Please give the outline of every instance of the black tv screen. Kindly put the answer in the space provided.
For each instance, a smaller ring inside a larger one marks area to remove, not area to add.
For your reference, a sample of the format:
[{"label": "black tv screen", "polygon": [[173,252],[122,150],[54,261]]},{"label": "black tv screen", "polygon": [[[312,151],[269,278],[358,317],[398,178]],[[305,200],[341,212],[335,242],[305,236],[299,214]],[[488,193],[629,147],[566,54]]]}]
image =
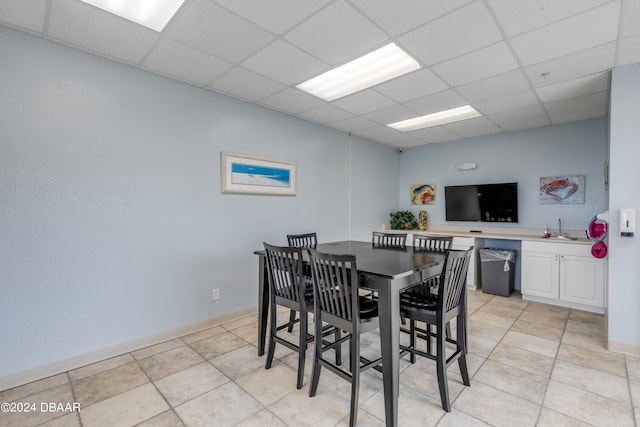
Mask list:
[{"label": "black tv screen", "polygon": [[445,186],[445,199],[446,221],[452,221],[506,222],[514,223],[518,222],[518,212],[517,183],[501,183],[497,184],[466,185],[454,186]]}]

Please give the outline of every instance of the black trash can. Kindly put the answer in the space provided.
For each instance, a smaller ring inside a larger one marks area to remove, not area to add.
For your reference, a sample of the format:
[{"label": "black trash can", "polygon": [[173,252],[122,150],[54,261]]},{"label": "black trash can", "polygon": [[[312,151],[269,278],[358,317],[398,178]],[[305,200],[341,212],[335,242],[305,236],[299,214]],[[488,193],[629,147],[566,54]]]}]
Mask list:
[{"label": "black trash can", "polygon": [[489,248],[479,248],[480,257],[481,283],[483,293],[485,293],[502,296],[510,296],[514,288],[515,272],[515,260],[517,251],[509,249]]}]

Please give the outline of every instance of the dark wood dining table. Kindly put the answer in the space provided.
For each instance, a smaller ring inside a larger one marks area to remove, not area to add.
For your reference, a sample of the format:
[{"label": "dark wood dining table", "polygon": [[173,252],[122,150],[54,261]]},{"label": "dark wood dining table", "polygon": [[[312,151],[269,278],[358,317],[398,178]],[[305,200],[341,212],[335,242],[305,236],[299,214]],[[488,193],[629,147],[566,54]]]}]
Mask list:
[{"label": "dark wood dining table", "polygon": [[[401,291],[441,273],[446,253],[421,250],[412,247],[400,248],[378,247],[369,242],[355,241],[340,241],[318,244],[316,249],[321,252],[333,254],[348,254],[355,255],[360,279],[360,287],[377,291],[378,297],[379,318],[386,426],[398,426],[399,366],[400,353],[399,348],[400,320],[399,301]],[[264,355],[267,332],[269,301],[268,276],[264,249],[253,252],[259,257],[259,288],[258,311],[259,322],[258,355]]]}]

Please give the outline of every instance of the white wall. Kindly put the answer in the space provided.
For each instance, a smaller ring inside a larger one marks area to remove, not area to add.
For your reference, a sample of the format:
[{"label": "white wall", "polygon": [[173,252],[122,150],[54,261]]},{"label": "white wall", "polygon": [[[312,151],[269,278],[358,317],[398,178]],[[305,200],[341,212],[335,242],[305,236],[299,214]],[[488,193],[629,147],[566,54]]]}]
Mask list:
[{"label": "white wall", "polygon": [[[351,143],[352,168],[349,163],[349,139],[346,134],[48,42],[26,34],[0,27],[1,70],[0,75],[0,300],[0,390],[3,377],[58,361],[255,306],[257,301],[257,258],[253,253],[264,241],[285,244],[285,233],[316,231],[321,241],[347,239],[351,229],[362,239],[387,219],[387,212],[397,209],[398,161],[396,149],[356,138]],[[221,150],[294,161],[298,168],[298,195],[294,197],[257,196],[220,194],[220,154]],[[212,288],[220,288],[221,302],[211,302]],[[353,226],[349,222],[350,204],[355,212]],[[375,168],[363,167],[362,158]]]},{"label": "white wall", "polygon": [[619,208],[635,208],[637,213],[640,209],[640,191],[636,188],[640,178],[640,63],[616,68],[612,72],[610,107],[610,195],[609,202],[611,218],[609,238],[609,290],[608,331],[610,344],[614,350],[633,351],[640,355],[640,311],[638,307],[640,300],[640,235],[637,231],[635,237],[619,237]]},{"label": "white wall", "polygon": [[[401,208],[415,211],[426,209],[429,213],[430,224],[473,225],[478,223],[445,221],[444,187],[448,185],[478,184],[508,182],[518,182],[519,210],[519,224],[482,223],[487,226],[501,226],[531,228],[539,228],[541,233],[547,225],[556,230],[558,226],[558,218],[562,218],[563,228],[568,229],[585,230],[594,214],[605,211],[607,204],[607,195],[604,184],[604,162],[607,158],[607,119],[603,118],[467,139],[443,144],[433,144],[406,150],[401,154],[401,167],[399,201]],[[585,175],[585,204],[539,204],[539,180],[541,176]],[[436,205],[411,206],[409,196],[410,184],[424,184],[433,183],[437,185]],[[463,162],[477,162],[477,170],[458,171],[454,166]]]}]

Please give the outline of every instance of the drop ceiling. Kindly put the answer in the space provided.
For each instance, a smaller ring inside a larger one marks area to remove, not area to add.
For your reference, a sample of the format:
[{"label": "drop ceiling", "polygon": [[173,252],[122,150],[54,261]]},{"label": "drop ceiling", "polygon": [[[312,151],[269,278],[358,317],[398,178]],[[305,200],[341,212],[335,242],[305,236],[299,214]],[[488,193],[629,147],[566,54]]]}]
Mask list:
[{"label": "drop ceiling", "polygon": [[[3,0],[0,4],[0,25],[38,35],[42,38],[187,83],[398,148],[404,148],[607,116],[608,110],[609,72],[613,67],[640,62],[640,0],[244,0],[187,0],[162,32],[154,31],[77,0]],[[421,63],[422,69],[330,103],[296,89],[299,83],[390,43],[394,42]],[[468,104],[472,105],[483,116],[454,123],[407,132],[392,130],[386,124]]]}]

